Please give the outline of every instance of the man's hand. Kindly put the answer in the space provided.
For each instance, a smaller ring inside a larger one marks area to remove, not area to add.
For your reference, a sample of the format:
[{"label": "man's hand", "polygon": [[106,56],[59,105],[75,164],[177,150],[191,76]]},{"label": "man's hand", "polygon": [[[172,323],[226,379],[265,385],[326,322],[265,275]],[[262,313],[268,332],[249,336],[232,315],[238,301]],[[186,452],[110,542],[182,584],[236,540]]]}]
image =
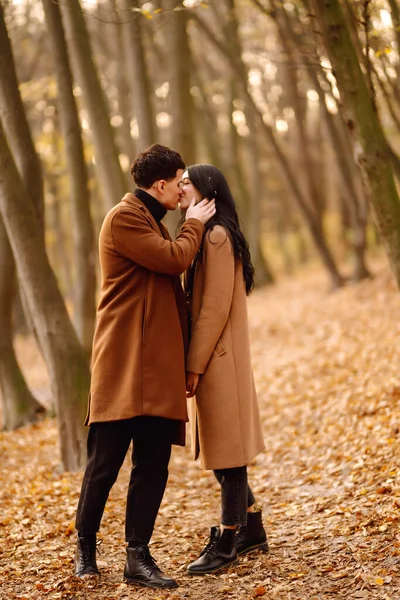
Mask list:
[{"label": "man's hand", "polygon": [[186,375],[186,397],[189,398],[193,397],[195,394],[196,390],[199,380],[200,375],[192,372],[187,372]]},{"label": "man's hand", "polygon": [[210,201],[206,198],[202,200],[196,205],[195,202],[195,198],[192,198],[191,202],[186,212],[186,219],[193,218],[197,219],[204,225],[214,216],[216,212],[215,203],[215,198]]}]

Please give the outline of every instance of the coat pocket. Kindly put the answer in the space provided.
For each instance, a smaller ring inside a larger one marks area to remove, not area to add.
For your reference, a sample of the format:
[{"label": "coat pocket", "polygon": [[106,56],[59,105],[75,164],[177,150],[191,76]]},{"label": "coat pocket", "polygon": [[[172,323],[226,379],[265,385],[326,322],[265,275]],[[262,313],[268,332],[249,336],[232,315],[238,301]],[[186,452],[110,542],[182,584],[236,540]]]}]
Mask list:
[{"label": "coat pocket", "polygon": [[144,346],[145,338],[145,334],[146,316],[146,298],[144,298],[142,313],[142,343]]},{"label": "coat pocket", "polygon": [[221,339],[219,339],[214,350],[215,353],[220,357],[224,355],[227,351],[222,342]]}]

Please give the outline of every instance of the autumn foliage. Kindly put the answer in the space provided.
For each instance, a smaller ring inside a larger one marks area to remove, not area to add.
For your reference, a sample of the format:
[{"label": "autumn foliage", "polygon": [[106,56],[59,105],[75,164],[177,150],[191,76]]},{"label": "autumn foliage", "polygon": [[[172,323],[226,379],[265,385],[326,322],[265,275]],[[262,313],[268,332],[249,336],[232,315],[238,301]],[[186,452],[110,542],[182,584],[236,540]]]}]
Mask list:
[{"label": "autumn foliage", "polygon": [[74,540],[74,517],[82,474],[60,473],[56,424],[51,419],[0,436],[1,469],[0,504],[0,596],[1,600],[82,599],[110,600],[135,599],[197,600],[266,598],[275,600],[370,599],[398,599],[400,548],[398,531],[400,514],[399,443],[400,356],[399,349],[400,297],[388,270],[381,270],[374,279],[329,294],[325,280],[320,272],[281,282],[273,288],[256,291],[249,300],[253,359],[267,449],[249,469],[252,486],[263,508],[270,546],[269,555],[258,553],[241,558],[239,564],[222,574],[196,578],[185,575],[185,565],[197,556],[211,527],[219,518],[218,487],[211,474],[191,462],[188,449],[175,448],[171,464],[170,478],[153,539],[152,552],[163,568],[180,582],[180,588],[173,592],[132,588],[122,580],[125,544],[123,534],[125,498],[129,468],[127,461],[107,505],[101,532],[98,561],[103,574],[100,581],[76,581],[72,575]]}]

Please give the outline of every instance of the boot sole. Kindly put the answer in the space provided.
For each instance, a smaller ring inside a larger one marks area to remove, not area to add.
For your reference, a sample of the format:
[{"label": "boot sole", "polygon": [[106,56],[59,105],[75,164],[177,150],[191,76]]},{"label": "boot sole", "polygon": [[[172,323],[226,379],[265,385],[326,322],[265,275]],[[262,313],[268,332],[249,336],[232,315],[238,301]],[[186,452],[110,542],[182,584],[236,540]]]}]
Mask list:
[{"label": "boot sole", "polygon": [[179,587],[178,583],[174,582],[173,584],[159,585],[155,585],[148,582],[146,582],[142,580],[138,580],[125,577],[124,576],[124,580],[128,583],[135,585],[140,585],[138,586],[145,587],[155,589],[175,589]]},{"label": "boot sole", "polygon": [[243,555],[243,554],[259,550],[260,551],[264,553],[266,553],[269,551],[269,547],[267,542],[262,542],[264,543],[254,545],[240,551],[238,549],[238,555]]},{"label": "boot sole", "polygon": [[226,563],[212,570],[202,571],[193,571],[187,570],[187,574],[189,575],[198,576],[215,573],[221,571],[226,568],[239,563],[239,562],[236,557],[234,560],[228,563]]}]

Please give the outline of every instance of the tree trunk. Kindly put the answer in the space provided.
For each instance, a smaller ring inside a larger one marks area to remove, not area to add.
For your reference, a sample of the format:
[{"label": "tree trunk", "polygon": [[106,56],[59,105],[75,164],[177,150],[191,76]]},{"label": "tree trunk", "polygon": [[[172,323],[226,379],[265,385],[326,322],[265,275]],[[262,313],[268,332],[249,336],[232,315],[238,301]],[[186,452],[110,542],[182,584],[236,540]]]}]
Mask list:
[{"label": "tree trunk", "polygon": [[132,105],[131,112],[136,116],[139,132],[138,149],[142,150],[154,143],[156,140],[156,135],[154,101],[154,94],[151,83],[147,66],[142,37],[142,21],[144,17],[136,11],[129,14],[129,11],[135,8],[139,8],[140,4],[138,0],[122,0],[122,5],[129,17],[127,18],[125,23],[120,26],[122,31],[124,46],[125,66],[129,80],[130,93],[132,100]]},{"label": "tree trunk", "polygon": [[20,94],[11,46],[4,20],[4,8],[0,2],[0,116],[8,142],[19,172],[28,189],[29,194],[35,206],[39,220],[43,225],[43,183],[42,166],[34,145],[30,129]]},{"label": "tree trunk", "polygon": [[13,301],[15,294],[15,265],[5,229],[0,217],[0,329],[1,333],[0,340],[0,393],[2,408],[2,428],[8,430],[13,430],[34,420],[39,412],[45,410],[31,394],[17,361],[13,345],[12,323]]},{"label": "tree trunk", "polygon": [[94,262],[95,258],[94,247],[94,235],[90,209],[87,171],[85,162],[80,123],[73,91],[73,80],[70,68],[61,15],[59,5],[50,0],[42,0],[44,8],[57,81],[58,89],[58,102],[61,131],[64,138],[67,167],[69,176],[72,223],[71,224],[74,246],[74,323],[80,341],[89,356],[91,350],[95,321],[95,302],[96,284]]},{"label": "tree trunk", "polygon": [[196,110],[198,117],[196,120],[198,124],[198,134],[202,139],[207,155],[207,161],[218,168],[222,168],[222,161],[220,143],[215,133],[218,128],[216,115],[206,89],[203,72],[207,65],[207,60],[196,61],[193,56],[194,68],[194,82],[199,92],[199,105]]},{"label": "tree trunk", "polygon": [[[291,40],[297,49],[299,59],[302,63],[319,98],[319,103],[336,156],[338,162],[340,173],[346,189],[345,198],[351,218],[351,222],[354,233],[353,256],[354,268],[352,279],[358,281],[371,275],[365,263],[366,241],[366,218],[364,218],[364,209],[365,199],[358,194],[354,182],[357,167],[349,150],[349,140],[345,143],[338,128],[338,120],[329,112],[325,100],[325,93],[322,87],[315,68],[310,62],[309,55],[304,52],[305,42],[304,36],[298,33],[294,27],[298,27],[298,20],[289,16],[284,6],[281,13],[282,17],[279,23],[282,27],[281,38]],[[268,10],[257,0],[251,0],[266,16],[271,16]],[[302,148],[308,143],[303,141]]]},{"label": "tree trunk", "polygon": [[119,155],[114,138],[113,130],[110,121],[106,97],[101,86],[95,64],[93,60],[89,36],[79,0],[60,0],[60,4],[64,23],[66,28],[70,51],[73,57],[73,62],[79,83],[83,91],[83,98],[87,110],[93,138],[94,147],[98,177],[101,184],[106,210],[110,209],[116,202],[120,201],[126,190],[125,179],[119,161]]},{"label": "tree trunk", "polygon": [[172,123],[171,129],[172,133],[171,142],[172,146],[180,152],[188,166],[196,161],[196,149],[193,99],[190,93],[193,66],[190,47],[186,30],[187,18],[185,10],[175,10],[182,5],[181,0],[165,0],[165,7],[167,11],[171,11],[166,26],[166,40],[169,51],[169,94]]},{"label": "tree trunk", "polygon": [[381,236],[386,246],[393,271],[400,287],[400,200],[396,188],[386,140],[381,128],[373,103],[350,36],[339,0],[325,0],[321,2],[313,0],[312,4],[324,37],[330,59],[338,85],[344,107],[348,114],[348,121],[353,122],[360,147],[358,159],[371,193],[372,206]]},{"label": "tree trunk", "polygon": [[[44,202],[42,166],[34,145],[31,132],[19,90],[19,85],[16,72],[13,54],[4,18],[4,8],[0,1],[0,118],[9,142],[10,148],[20,175],[24,182],[28,193],[35,210],[35,215],[44,235]],[[27,303],[21,283],[19,282],[20,296],[28,325],[33,334],[38,342],[32,318],[28,311]]]},{"label": "tree trunk", "polygon": [[[114,41],[116,57],[116,71],[115,73],[118,99],[118,104],[119,112],[122,118],[122,122],[119,129],[123,151],[129,158],[130,163],[136,154],[136,144],[131,135],[131,119],[133,114],[131,104],[131,95],[126,73],[125,69],[121,69],[120,66],[125,59],[123,39],[123,25],[119,22],[114,25]],[[127,171],[128,184],[131,184],[131,176],[129,170]],[[111,5],[115,7],[115,0],[111,0]]]},{"label": "tree trunk", "polygon": [[64,468],[72,471],[81,467],[85,458],[85,433],[82,423],[85,411],[89,386],[90,373],[83,349],[80,345],[67,313],[53,272],[49,264],[40,227],[34,212],[34,208],[19,174],[11,154],[2,128],[0,128],[0,209],[19,273],[24,286],[25,294],[49,372],[53,396],[55,400],[60,437],[61,457]]},{"label": "tree trunk", "polygon": [[59,286],[64,298],[67,303],[71,303],[73,299],[71,295],[74,291],[71,261],[67,246],[66,233],[63,224],[63,220],[61,212],[60,197],[58,186],[59,181],[55,173],[51,169],[46,175],[46,229],[47,233],[46,248],[50,264],[57,275]]},{"label": "tree trunk", "polygon": [[397,79],[396,83],[397,89],[398,94],[400,95],[400,8],[397,0],[388,0],[391,12],[391,16],[395,35],[397,47]]},{"label": "tree trunk", "polygon": [[282,47],[287,57],[289,66],[286,70],[287,80],[288,95],[295,114],[302,156],[301,157],[306,177],[308,192],[314,212],[315,217],[318,221],[322,230],[323,228],[323,209],[325,201],[321,194],[321,187],[318,182],[313,161],[311,152],[312,144],[307,134],[306,121],[306,108],[307,106],[305,98],[301,97],[298,84],[298,74],[297,55],[292,49],[290,36],[287,35],[287,15],[285,9],[277,7],[275,0],[270,0],[270,4],[273,10],[272,15],[276,25]]},{"label": "tree trunk", "polygon": [[397,92],[400,96],[400,8],[397,0],[388,0],[389,3],[394,31],[396,37],[397,51],[397,64],[396,68],[397,72],[397,79],[396,83],[397,87]]},{"label": "tree trunk", "polygon": [[[257,126],[252,108],[249,104],[247,95],[244,97],[245,115],[250,131],[250,136],[246,139],[250,156],[250,178],[251,184],[248,190],[247,201],[246,230],[252,258],[253,265],[255,269],[257,285],[262,285],[273,282],[272,274],[262,252],[261,235],[261,200],[260,193],[262,189],[260,173],[260,142],[258,138]],[[228,22],[226,28],[227,41],[231,52],[238,56],[243,78],[247,81],[248,75],[246,66],[242,59],[242,47],[234,0],[226,0],[226,5],[228,9]],[[239,137],[235,128],[235,135]],[[237,164],[240,170],[239,160]]]}]

